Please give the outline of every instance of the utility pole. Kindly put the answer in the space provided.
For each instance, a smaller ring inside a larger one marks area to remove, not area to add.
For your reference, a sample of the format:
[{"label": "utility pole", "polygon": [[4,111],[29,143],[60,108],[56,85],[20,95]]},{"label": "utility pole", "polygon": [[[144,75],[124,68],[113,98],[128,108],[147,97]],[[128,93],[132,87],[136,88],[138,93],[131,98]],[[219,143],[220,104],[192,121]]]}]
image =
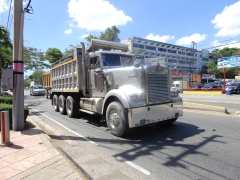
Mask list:
[{"label": "utility pole", "polygon": [[[196,60],[195,59],[195,54],[194,45],[198,44],[196,43],[193,41],[192,41],[193,55],[193,60]],[[192,79],[192,86],[193,84],[193,77]],[[193,66],[191,67],[194,67],[194,61],[193,62]],[[191,70],[190,69],[190,71],[191,71]],[[192,76],[193,76],[193,75],[192,74]]]},{"label": "utility pole", "polygon": [[23,51],[23,26],[24,14],[22,4],[22,0],[14,0],[14,17],[13,48],[13,86],[14,84],[13,91],[13,110],[12,114],[13,122],[13,130],[16,131],[23,130],[24,128],[24,72]]}]

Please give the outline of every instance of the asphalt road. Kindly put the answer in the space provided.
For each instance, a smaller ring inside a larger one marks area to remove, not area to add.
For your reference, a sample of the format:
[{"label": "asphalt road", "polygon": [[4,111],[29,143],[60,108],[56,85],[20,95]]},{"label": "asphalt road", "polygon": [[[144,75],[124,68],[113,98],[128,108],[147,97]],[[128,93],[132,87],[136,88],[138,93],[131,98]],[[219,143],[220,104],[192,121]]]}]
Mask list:
[{"label": "asphalt road", "polygon": [[189,102],[205,104],[210,105],[216,106],[220,106],[224,107],[229,110],[233,112],[240,111],[240,94],[224,95],[226,94],[218,95],[190,95],[180,94],[180,95],[183,99],[184,102]]},{"label": "asphalt road", "polygon": [[[99,156],[110,162],[115,166],[119,166],[119,170],[133,179],[205,179],[240,179],[240,135],[239,131],[240,127],[240,117],[234,117],[224,114],[218,115],[209,113],[205,114],[196,112],[184,111],[184,116],[179,118],[172,126],[157,126],[151,125],[135,129],[130,135],[124,138],[119,138],[111,135],[105,123],[99,123],[100,117],[85,114],[81,114],[79,118],[73,119],[65,115],[61,115],[53,110],[49,100],[47,100],[42,96],[30,96],[26,91],[25,103],[31,107],[31,115],[37,115],[41,120],[43,126],[52,139],[69,143],[73,142],[90,149]],[[142,171],[123,162],[119,162],[118,157],[124,158],[138,167],[142,168]],[[63,128],[63,126],[81,135],[86,138],[82,138]]]}]

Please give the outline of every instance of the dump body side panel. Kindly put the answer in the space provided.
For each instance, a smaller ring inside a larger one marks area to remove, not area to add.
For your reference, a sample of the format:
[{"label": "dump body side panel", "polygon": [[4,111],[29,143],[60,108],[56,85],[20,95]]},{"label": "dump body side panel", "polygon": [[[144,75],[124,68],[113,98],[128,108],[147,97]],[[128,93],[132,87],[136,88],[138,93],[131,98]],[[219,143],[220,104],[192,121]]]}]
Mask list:
[{"label": "dump body side panel", "polygon": [[82,57],[82,53],[81,48],[76,48],[74,51],[73,55],[65,58],[60,59],[60,60],[53,64],[51,69],[52,85],[52,92],[77,92],[81,91],[82,87],[82,82],[81,77],[82,79],[81,70],[82,65],[81,61]]}]

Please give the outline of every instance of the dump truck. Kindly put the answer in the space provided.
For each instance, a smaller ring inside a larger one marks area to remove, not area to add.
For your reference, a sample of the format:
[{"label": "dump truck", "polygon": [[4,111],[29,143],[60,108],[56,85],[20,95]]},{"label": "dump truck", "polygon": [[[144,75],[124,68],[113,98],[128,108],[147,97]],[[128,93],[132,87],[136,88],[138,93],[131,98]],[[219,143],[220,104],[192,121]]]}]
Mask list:
[{"label": "dump truck", "polygon": [[166,66],[154,61],[146,61],[143,59],[137,59],[132,53],[128,52],[128,45],[121,43],[92,39],[90,44],[85,48],[84,43],[81,43],[81,48],[75,48],[73,54],[67,57],[61,59],[51,65],[50,76],[43,76],[43,79],[51,77],[49,88],[46,92],[51,101],[54,110],[62,114],[66,114],[70,117],[74,117],[79,116],[79,112],[91,114],[98,114],[102,116],[101,121],[106,121],[108,128],[113,135],[120,137],[129,133],[133,128],[149,124],[161,122],[171,123],[177,120],[183,113],[183,105],[182,100],[178,93],[170,90],[172,83],[171,71]]},{"label": "dump truck", "polygon": [[45,88],[45,96],[47,99],[50,98],[51,86],[51,73],[49,70],[48,72],[44,72],[42,75],[42,79],[44,90]]}]

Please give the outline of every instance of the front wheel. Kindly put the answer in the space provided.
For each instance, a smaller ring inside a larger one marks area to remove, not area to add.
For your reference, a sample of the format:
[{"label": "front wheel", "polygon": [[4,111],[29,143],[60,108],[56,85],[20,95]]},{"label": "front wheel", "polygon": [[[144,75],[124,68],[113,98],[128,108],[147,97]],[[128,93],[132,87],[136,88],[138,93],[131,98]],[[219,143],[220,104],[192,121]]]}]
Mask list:
[{"label": "front wheel", "polygon": [[237,94],[240,94],[240,90],[237,90]]},{"label": "front wheel", "polygon": [[127,113],[123,106],[118,102],[113,102],[109,104],[106,111],[106,121],[109,129],[112,134],[119,137],[123,136],[129,133],[129,128],[127,116]]}]

